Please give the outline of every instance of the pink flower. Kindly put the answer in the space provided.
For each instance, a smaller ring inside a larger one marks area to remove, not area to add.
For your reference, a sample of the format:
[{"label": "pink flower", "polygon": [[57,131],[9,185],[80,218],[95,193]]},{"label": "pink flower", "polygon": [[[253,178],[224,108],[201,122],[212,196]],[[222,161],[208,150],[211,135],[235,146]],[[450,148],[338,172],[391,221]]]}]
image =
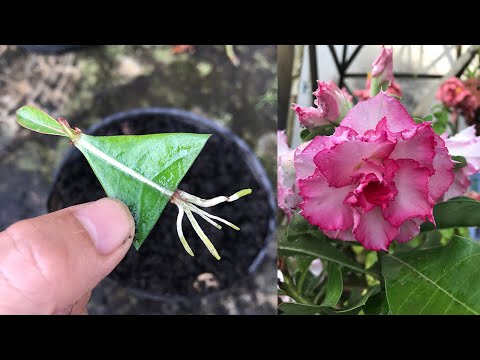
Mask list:
[{"label": "pink flower", "polygon": [[381,79],[381,83],[388,82],[394,82],[393,67],[393,49],[388,49],[383,46],[380,54],[377,58],[372,65],[372,69],[371,73],[372,77],[377,77]]},{"label": "pink flower", "polygon": [[318,81],[318,89],[313,93],[316,97],[314,104],[318,107],[302,107],[296,104],[292,104],[292,109],[297,113],[301,124],[310,130],[316,127],[333,123],[337,123],[342,120],[348,111],[352,106],[351,97],[346,90],[340,90],[336,84],[331,81]]},{"label": "pink flower", "polygon": [[444,198],[446,200],[453,197],[463,195],[467,190],[471,183],[468,177],[477,173],[480,172],[480,137],[476,135],[475,125],[468,127],[455,135],[445,140],[445,144],[449,152],[453,156],[464,156],[467,162],[467,166],[454,170],[455,178],[454,182],[445,195]]},{"label": "pink flower", "polygon": [[474,118],[476,109],[479,105],[476,98],[465,86],[461,80],[455,77],[452,77],[443,83],[438,90],[436,96],[445,106],[462,112],[466,118],[470,120]]},{"label": "pink flower", "polygon": [[[278,205],[285,213],[289,221],[302,199],[298,194],[298,188],[295,175],[295,169],[293,164],[295,149],[291,150],[288,146],[285,131],[277,131],[277,155],[278,153],[277,164],[278,168],[277,175],[277,201]],[[301,150],[309,143],[305,143],[298,148]]]},{"label": "pink flower", "polygon": [[302,216],[311,224],[317,226],[329,237],[360,242],[365,248],[373,250],[387,250],[390,243],[395,239],[400,242],[408,241],[418,234],[420,224],[427,219],[433,222],[433,205],[447,190],[453,182],[453,163],[442,139],[432,129],[430,123],[416,124],[399,101],[382,92],[371,99],[361,102],[351,109],[332,136],[318,136],[301,151],[297,152],[294,159],[297,181],[302,199],[300,206]]},{"label": "pink flower", "polygon": [[[370,97],[370,93],[371,75],[369,75],[366,82],[366,89],[354,90],[354,95],[358,97],[359,101],[363,101],[369,99]],[[387,94],[394,95],[398,97],[402,97],[403,94],[400,85],[394,80],[392,80],[386,92]]]},{"label": "pink flower", "polygon": [[292,108],[297,114],[301,125],[302,125],[308,129],[311,130],[316,127],[324,125],[328,125],[332,123],[323,116],[323,112],[319,109],[314,107],[302,107],[296,104],[292,104]]}]

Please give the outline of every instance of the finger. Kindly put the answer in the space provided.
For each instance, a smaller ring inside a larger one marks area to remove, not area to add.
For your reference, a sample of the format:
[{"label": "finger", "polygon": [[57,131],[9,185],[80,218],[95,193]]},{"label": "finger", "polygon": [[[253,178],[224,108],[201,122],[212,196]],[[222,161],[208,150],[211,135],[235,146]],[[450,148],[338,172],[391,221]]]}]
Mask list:
[{"label": "finger", "polygon": [[127,207],[119,201],[107,197],[91,203],[65,209],[39,217],[15,223],[0,234],[0,313],[35,313],[50,314],[70,306],[76,302],[87,292],[93,289],[103,278],[109,274],[125,255],[131,245],[134,234],[134,221]]},{"label": "finger", "polygon": [[78,302],[74,304],[70,313],[72,315],[87,315],[88,313],[87,309],[87,305],[91,297],[91,292],[88,292],[82,296]]}]

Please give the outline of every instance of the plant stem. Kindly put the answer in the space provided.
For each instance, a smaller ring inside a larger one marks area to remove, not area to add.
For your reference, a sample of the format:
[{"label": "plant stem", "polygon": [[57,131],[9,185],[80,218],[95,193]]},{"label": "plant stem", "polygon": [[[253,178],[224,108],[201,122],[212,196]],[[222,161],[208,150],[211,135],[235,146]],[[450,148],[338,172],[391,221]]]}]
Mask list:
[{"label": "plant stem", "polygon": [[375,96],[380,92],[382,88],[382,84],[379,77],[372,77],[371,82],[370,93],[370,97],[374,97]]},{"label": "plant stem", "polygon": [[319,291],[317,295],[315,296],[314,300],[314,304],[318,305],[319,303],[319,301],[322,296],[325,292],[326,290],[326,286],[322,286],[322,287]]},{"label": "plant stem", "polygon": [[307,275],[309,271],[308,268],[307,270],[303,272],[301,276],[297,285],[298,290],[301,294],[303,286],[303,285]]},{"label": "plant stem", "polygon": [[280,286],[281,289],[285,291],[286,294],[292,298],[297,302],[303,304],[313,305],[313,303],[309,300],[303,297],[298,291],[293,282],[293,281],[287,271],[283,274],[284,278],[284,281]]}]

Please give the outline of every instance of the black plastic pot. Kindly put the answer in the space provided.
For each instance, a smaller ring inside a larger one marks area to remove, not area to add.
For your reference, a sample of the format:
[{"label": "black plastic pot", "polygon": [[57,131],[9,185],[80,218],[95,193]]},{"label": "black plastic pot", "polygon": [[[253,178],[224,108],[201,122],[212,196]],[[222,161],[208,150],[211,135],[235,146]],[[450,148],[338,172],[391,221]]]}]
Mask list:
[{"label": "black plastic pot", "polygon": [[29,52],[50,55],[57,55],[79,50],[88,46],[89,45],[18,45],[23,49]]},{"label": "black plastic pot", "polygon": [[[242,229],[238,232],[226,226],[220,231],[199,219],[201,226],[212,241],[223,258],[219,261],[214,259],[197,236],[188,222],[184,220],[184,233],[196,256],[192,258],[185,252],[177,236],[175,225],[177,210],[174,205],[168,204],[156,225],[138,252],[132,247],[125,258],[110,275],[111,279],[141,297],[152,300],[190,301],[234,287],[243,279],[252,278],[265,255],[265,246],[273,240],[275,224],[274,195],[271,185],[263,167],[245,142],[228,130],[209,120],[185,111],[161,108],[144,108],[115,114],[106,118],[85,132],[94,135],[110,135],[179,132],[208,133],[213,134],[179,186],[183,190],[205,198],[231,194],[240,189],[250,187],[254,193],[233,203],[221,204],[210,210],[215,214],[229,220]],[[70,206],[104,197],[105,193],[87,162],[77,149],[72,148],[63,160],[56,174],[47,205],[49,211],[55,211]]]}]

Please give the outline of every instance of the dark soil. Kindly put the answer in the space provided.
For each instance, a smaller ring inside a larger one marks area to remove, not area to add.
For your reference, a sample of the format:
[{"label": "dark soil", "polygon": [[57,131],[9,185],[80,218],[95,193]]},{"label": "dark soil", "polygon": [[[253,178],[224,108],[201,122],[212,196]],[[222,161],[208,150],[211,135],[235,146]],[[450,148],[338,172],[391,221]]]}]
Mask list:
[{"label": "dark soil", "polygon": [[[177,209],[174,205],[168,204],[156,225],[138,252],[132,247],[125,258],[109,276],[125,286],[147,291],[158,296],[190,296],[208,293],[230,287],[248,274],[249,269],[265,243],[273,217],[273,210],[271,206],[268,190],[264,184],[267,180],[263,170],[255,167],[252,160],[253,155],[238,147],[232,138],[220,133],[214,133],[180,185],[180,189],[204,198],[208,198],[220,195],[229,195],[243,188],[252,187],[253,194],[232,203],[218,205],[209,211],[236,224],[242,229],[238,232],[225,225],[222,230],[218,230],[201,219],[198,219],[204,231],[214,244],[222,258],[219,262],[211,256],[188,222],[184,218],[184,231],[186,238],[195,254],[193,258],[185,252],[178,238],[175,225]],[[53,211],[76,204],[94,200],[106,196],[88,164],[77,149],[68,155],[68,166],[63,166],[56,179],[49,203],[49,210]],[[119,123],[112,123],[95,131],[96,135],[140,134],[174,132],[212,133],[212,129],[200,123],[184,123],[177,118],[155,115],[144,116]]]}]

